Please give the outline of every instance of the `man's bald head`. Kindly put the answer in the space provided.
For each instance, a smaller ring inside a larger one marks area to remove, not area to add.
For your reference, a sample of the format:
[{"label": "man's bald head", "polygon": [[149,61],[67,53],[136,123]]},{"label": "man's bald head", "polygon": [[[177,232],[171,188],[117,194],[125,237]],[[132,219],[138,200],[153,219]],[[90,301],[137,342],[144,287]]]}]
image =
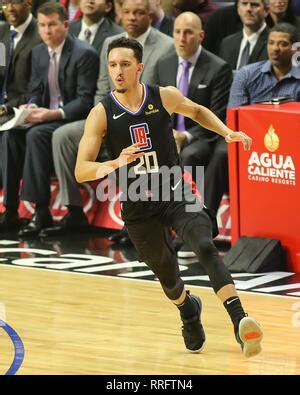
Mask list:
[{"label": "man's bald head", "polygon": [[197,51],[204,38],[204,32],[202,29],[202,23],[200,18],[195,14],[191,12],[184,12],[175,19],[174,26],[173,34],[174,42],[177,54],[184,59],[188,59],[194,55]]},{"label": "man's bald head", "polygon": [[174,25],[175,25],[179,23],[186,23],[186,26],[192,26],[194,30],[195,29],[199,31],[202,31],[202,22],[199,16],[192,12],[187,11],[180,14],[176,17]]}]

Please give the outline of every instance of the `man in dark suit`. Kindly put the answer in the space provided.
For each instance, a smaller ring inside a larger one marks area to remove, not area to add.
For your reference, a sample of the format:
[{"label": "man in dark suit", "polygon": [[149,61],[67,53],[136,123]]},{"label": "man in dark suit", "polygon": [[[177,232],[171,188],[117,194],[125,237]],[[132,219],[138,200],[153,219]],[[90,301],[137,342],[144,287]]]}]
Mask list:
[{"label": "man in dark suit", "polygon": [[233,70],[237,70],[244,66],[244,65],[267,59],[268,58],[267,49],[267,42],[269,29],[266,24],[265,19],[268,14],[268,0],[238,0],[237,6],[237,10],[243,25],[243,30],[228,36],[223,39],[220,46],[219,56],[231,65]]},{"label": "man in dark suit", "polygon": [[103,43],[106,38],[122,32],[123,29],[107,17],[113,6],[113,0],[100,0],[96,1],[84,0],[80,0],[80,8],[83,14],[83,18],[71,22],[70,27],[70,32],[80,39],[89,43],[93,46],[100,55]]},{"label": "man in dark suit", "polygon": [[[13,116],[13,108],[27,101],[29,97],[28,95],[30,74],[31,70],[31,49],[41,41],[37,31],[36,22],[31,13],[31,0],[14,0],[12,3],[5,0],[2,3],[2,8],[6,18],[7,22],[0,22],[0,41],[5,45],[6,51],[5,61],[2,67],[0,64],[0,124],[5,123],[9,118]],[[1,148],[1,142],[2,138],[0,135],[0,158],[2,157]],[[2,186],[2,173],[0,175],[0,186]],[[1,173],[2,163],[0,163],[0,173]],[[11,57],[9,53],[12,45]]]},{"label": "man in dark suit", "polygon": [[[176,51],[168,55],[158,62],[156,70],[156,83],[162,86],[166,86],[171,85],[176,86],[180,89],[185,72],[184,65],[189,62],[187,97],[200,104],[211,109],[220,119],[225,120],[226,110],[232,78],[232,72],[230,66],[224,61],[215,55],[205,50],[201,45],[204,35],[200,18],[196,15],[190,12],[186,12],[179,15],[175,20],[173,35]],[[196,181],[195,175],[197,166],[204,166],[205,169],[212,157],[220,139],[218,136],[214,136],[206,129],[188,118],[184,118],[184,124],[179,117],[174,117],[173,131],[183,166],[191,166],[193,178]],[[185,257],[189,257],[181,251],[178,256]]]},{"label": "man in dark suit", "polygon": [[49,179],[52,169],[52,153],[51,140],[54,130],[64,123],[83,118],[87,115],[92,106],[99,69],[99,56],[91,46],[73,37],[68,35],[69,25],[65,8],[59,3],[48,2],[40,7],[38,13],[38,27],[43,43],[34,48],[32,52],[31,103],[23,106],[29,110],[29,114],[26,119],[26,123],[33,124],[27,131],[13,130],[4,133],[2,137],[3,161],[3,183],[5,212],[1,219],[0,230],[15,228],[20,224],[17,212],[19,201],[19,180],[23,179],[21,194],[21,199],[35,203],[36,212],[29,224],[19,232],[20,236],[35,235],[43,228],[52,225],[52,218],[48,207],[50,200],[50,184]]},{"label": "man in dark suit", "polygon": [[[29,82],[31,70],[31,49],[41,41],[37,29],[36,22],[31,13],[31,0],[16,0],[12,1],[2,0],[2,6],[7,22],[0,25],[0,40],[5,44],[6,50],[6,66],[0,67],[0,119],[0,123],[4,123],[1,119],[7,115],[13,113],[12,107],[16,107],[25,102],[29,99]],[[13,47],[11,60],[9,55],[10,45],[10,38],[13,33],[12,43]]]}]

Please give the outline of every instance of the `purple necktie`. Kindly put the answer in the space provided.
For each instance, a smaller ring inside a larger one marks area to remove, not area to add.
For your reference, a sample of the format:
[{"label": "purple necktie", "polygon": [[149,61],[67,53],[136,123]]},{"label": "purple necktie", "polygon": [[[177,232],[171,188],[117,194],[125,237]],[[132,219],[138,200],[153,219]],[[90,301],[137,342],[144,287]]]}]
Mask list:
[{"label": "purple necktie", "polygon": [[[178,88],[183,95],[187,97],[189,82],[189,71],[191,64],[191,62],[185,60],[181,63],[183,71],[182,72],[178,86]],[[185,131],[186,129],[185,127],[184,116],[178,113],[177,117],[177,121],[176,130],[181,131]]]},{"label": "purple necktie", "polygon": [[52,50],[50,53],[50,60],[48,74],[49,93],[50,99],[50,103],[49,108],[51,109],[55,109],[59,108],[59,92],[57,84],[57,72],[56,53]]}]

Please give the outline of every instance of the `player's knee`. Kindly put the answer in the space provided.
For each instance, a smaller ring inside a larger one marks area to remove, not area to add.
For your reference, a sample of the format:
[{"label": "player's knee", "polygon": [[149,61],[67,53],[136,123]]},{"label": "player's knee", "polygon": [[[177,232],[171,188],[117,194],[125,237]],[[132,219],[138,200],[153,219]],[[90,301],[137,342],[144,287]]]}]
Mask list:
[{"label": "player's knee", "polygon": [[218,255],[218,252],[216,248],[213,243],[212,239],[208,238],[203,238],[198,240],[197,247],[197,251],[196,251],[201,263],[206,264],[204,263],[210,260],[209,258],[214,255]]}]

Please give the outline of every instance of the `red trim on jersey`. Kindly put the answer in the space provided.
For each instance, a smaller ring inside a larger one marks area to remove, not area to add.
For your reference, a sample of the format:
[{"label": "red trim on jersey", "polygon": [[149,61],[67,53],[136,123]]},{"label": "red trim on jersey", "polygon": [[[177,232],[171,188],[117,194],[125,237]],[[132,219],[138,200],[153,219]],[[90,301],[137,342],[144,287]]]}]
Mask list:
[{"label": "red trim on jersey", "polygon": [[203,199],[202,196],[198,190],[197,189],[195,181],[193,180],[191,175],[188,171],[184,170],[183,177],[183,181],[189,185],[191,186],[192,192],[198,199],[200,203],[201,201],[202,203]]}]

